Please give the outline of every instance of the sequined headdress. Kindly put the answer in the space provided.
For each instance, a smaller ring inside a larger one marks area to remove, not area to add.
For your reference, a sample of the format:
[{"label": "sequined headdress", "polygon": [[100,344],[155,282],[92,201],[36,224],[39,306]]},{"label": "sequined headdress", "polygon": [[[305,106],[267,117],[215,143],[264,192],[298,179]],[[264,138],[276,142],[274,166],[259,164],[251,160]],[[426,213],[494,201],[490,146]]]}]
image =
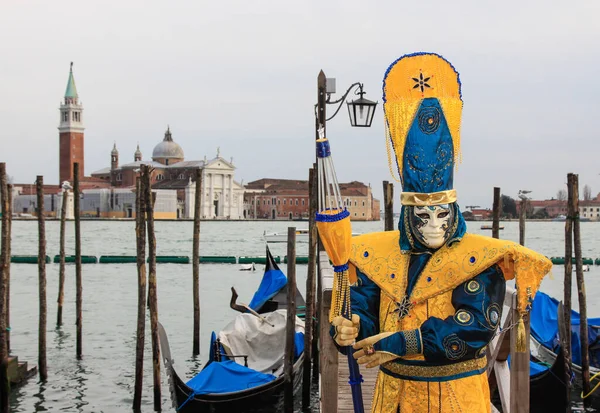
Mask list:
[{"label": "sequined headdress", "polygon": [[460,160],[460,128],[462,109],[461,87],[458,73],[450,63],[441,56],[431,53],[415,53],[399,57],[388,69],[383,80],[383,96],[389,161],[392,166],[390,144],[393,148],[402,186],[401,205],[418,205],[422,206],[446,204],[456,202],[456,192],[453,188],[454,165]]}]

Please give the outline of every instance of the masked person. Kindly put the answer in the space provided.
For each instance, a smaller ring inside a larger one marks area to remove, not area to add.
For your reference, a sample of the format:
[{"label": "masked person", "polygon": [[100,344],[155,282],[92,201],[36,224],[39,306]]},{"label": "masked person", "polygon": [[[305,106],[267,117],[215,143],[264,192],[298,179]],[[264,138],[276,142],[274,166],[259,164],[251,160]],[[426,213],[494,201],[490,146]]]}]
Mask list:
[{"label": "masked person", "polygon": [[358,364],[379,368],[371,410],[376,413],[491,412],[485,352],[500,323],[507,280],[516,280],[518,310],[520,314],[518,329],[524,347],[522,316],[526,314],[542,279],[551,269],[551,262],[542,255],[511,242],[467,233],[453,185],[454,166],[459,157],[462,99],[458,74],[449,62],[437,54],[419,53],[400,57],[386,72],[383,89],[385,124],[388,136],[388,155],[391,159],[391,142],[402,185],[399,230],[361,235],[353,238],[349,269],[352,286],[350,290],[352,321],[337,316],[332,322],[332,336],[340,349],[351,344]]}]

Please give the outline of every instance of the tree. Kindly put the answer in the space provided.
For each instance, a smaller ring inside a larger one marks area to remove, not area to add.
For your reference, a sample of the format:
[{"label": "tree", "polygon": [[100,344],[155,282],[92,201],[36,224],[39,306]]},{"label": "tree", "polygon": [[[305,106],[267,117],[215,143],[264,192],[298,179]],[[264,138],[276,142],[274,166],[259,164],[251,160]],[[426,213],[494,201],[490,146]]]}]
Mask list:
[{"label": "tree", "polygon": [[591,188],[590,186],[586,184],[583,189],[583,200],[588,201],[592,199],[591,193],[592,194]]},{"label": "tree", "polygon": [[562,201],[566,201],[567,199],[567,191],[564,189],[560,189],[557,193],[557,200]]},{"label": "tree", "polygon": [[507,217],[514,218],[517,216],[517,212],[516,203],[514,199],[507,195],[501,195],[502,214]]}]

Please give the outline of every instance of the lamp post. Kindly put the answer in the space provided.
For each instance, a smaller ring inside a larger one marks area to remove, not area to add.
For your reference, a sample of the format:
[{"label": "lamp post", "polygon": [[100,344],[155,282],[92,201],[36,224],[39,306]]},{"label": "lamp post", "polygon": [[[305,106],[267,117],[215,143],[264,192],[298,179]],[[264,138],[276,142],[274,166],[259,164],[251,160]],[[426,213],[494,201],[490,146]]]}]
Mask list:
[{"label": "lamp post", "polygon": [[[364,98],[365,94],[362,83],[358,82],[353,83],[346,91],[341,98],[331,101],[332,96],[336,91],[336,85],[335,78],[327,78],[322,70],[321,70],[318,76],[318,99],[316,107],[316,139],[319,139],[319,129],[321,126],[326,133],[326,122],[333,119],[339,112],[343,104],[352,90],[360,98],[346,102],[351,126],[356,127],[370,127],[372,123],[377,103]],[[326,105],[338,105],[333,114],[327,119],[326,112]]]},{"label": "lamp post", "polygon": [[[326,136],[326,123],[337,115],[345,102],[347,106],[351,126],[358,127],[371,127],[377,103],[364,98],[365,93],[361,82],[353,83],[339,99],[332,100],[332,96],[335,92],[336,83],[334,78],[327,79],[322,69],[318,76],[318,88],[317,103],[315,107],[315,140],[318,141]],[[318,266],[317,254],[323,249],[321,243],[317,248],[317,234],[314,213],[309,216],[309,270],[307,280],[307,298],[314,289],[315,283],[315,270]],[[360,413],[364,412],[362,397],[361,383],[362,379],[356,360],[352,356],[352,351],[348,351],[348,359],[354,409],[355,413]],[[310,364],[310,352],[305,359],[304,374],[303,407],[307,407],[309,390]],[[329,329],[327,321],[327,315],[323,310],[318,319],[320,325],[315,331],[325,336]],[[313,303],[307,302],[306,321],[306,330],[311,331],[312,315],[314,307]],[[333,340],[323,340],[321,351],[327,352],[326,347],[334,347]],[[327,400],[322,400],[323,404],[337,410],[337,400],[329,402],[329,397],[326,396]],[[346,102],[348,95],[353,91],[360,98]],[[317,366],[317,346],[312,347],[316,372]],[[319,295],[318,300],[322,302],[322,289],[319,276],[319,284],[317,290]],[[327,105],[331,105],[335,108],[331,116],[327,117]],[[305,336],[305,350],[310,346],[310,337]],[[318,189],[315,189],[311,203],[316,203]],[[314,174],[319,177],[318,161],[315,166]],[[345,314],[349,319],[351,314]],[[335,352],[335,348],[329,350]],[[328,379],[338,379],[332,377]],[[318,160],[317,152],[315,155]]]}]

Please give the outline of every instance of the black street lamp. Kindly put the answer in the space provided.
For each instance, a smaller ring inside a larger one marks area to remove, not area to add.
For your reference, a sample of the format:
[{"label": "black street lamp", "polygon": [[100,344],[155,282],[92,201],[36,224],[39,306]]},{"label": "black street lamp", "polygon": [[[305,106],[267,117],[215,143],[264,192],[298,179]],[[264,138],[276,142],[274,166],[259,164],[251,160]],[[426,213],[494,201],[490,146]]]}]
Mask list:
[{"label": "black street lamp", "polygon": [[350,118],[351,126],[356,127],[370,127],[372,123],[377,103],[364,98],[363,97],[364,93],[361,83],[360,88],[360,92],[356,93],[360,95],[360,98],[351,102],[347,102],[348,110]]},{"label": "black street lamp", "polygon": [[[333,118],[337,115],[350,92],[354,90],[354,94],[359,96],[358,99],[346,102],[351,126],[356,127],[370,127],[372,123],[376,107],[378,103],[364,98],[365,93],[363,88],[363,84],[359,82],[353,83],[347,90],[342,97],[336,100],[331,101],[331,95],[335,93],[335,78],[326,78],[322,70],[318,78],[318,99],[316,116],[318,120],[317,125],[317,130],[321,127],[325,128],[325,123]],[[338,105],[333,114],[330,118],[325,118],[325,105]],[[317,139],[320,137],[317,132]]]}]

